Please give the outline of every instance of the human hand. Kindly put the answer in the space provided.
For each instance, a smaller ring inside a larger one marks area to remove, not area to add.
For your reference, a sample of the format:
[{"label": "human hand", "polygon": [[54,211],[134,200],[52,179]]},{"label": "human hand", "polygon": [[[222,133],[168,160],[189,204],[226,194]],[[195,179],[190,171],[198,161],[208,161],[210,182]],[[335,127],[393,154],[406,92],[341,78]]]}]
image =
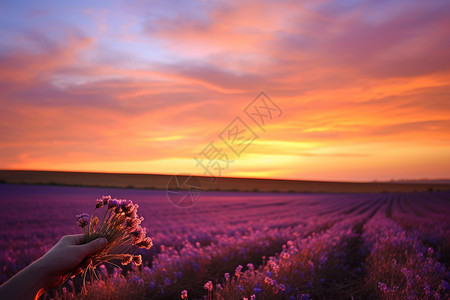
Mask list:
[{"label": "human hand", "polygon": [[82,244],[84,237],[82,233],[77,235],[67,235],[62,238],[42,257],[35,263],[39,264],[42,268],[43,274],[42,274],[45,279],[43,288],[47,290],[63,283],[69,273],[72,275],[77,275],[88,266],[92,262],[89,257],[101,249],[107,244],[107,240],[104,238],[100,238],[92,241],[86,244]]},{"label": "human hand", "polygon": [[69,235],[62,238],[43,256],[39,259],[19,272],[6,282],[0,286],[0,299],[19,300],[30,299],[37,299],[47,290],[62,284],[69,274],[75,275],[79,273],[91,263],[89,257],[106,246],[107,240],[103,238],[94,240],[86,244],[82,244],[84,237],[83,233],[78,235]]}]

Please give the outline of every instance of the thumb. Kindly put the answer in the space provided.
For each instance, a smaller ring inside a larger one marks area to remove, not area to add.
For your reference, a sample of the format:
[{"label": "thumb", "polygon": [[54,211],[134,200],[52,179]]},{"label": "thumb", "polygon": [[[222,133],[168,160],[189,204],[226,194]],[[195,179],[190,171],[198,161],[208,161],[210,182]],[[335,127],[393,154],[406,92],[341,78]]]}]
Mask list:
[{"label": "thumb", "polygon": [[107,239],[103,238],[98,238],[86,244],[79,245],[80,249],[85,257],[88,256],[89,256],[102,249],[108,243]]}]

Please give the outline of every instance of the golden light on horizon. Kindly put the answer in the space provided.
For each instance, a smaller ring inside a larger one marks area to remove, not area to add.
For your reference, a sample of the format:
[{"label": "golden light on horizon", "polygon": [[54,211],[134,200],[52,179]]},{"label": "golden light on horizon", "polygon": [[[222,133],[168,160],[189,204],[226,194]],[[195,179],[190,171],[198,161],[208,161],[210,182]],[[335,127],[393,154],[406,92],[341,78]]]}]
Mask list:
[{"label": "golden light on horizon", "polygon": [[[205,175],[195,158],[212,141],[234,160],[220,176],[256,177],[265,178],[364,181],[406,178],[450,178],[450,101],[450,58],[447,50],[450,22],[447,16],[449,6],[438,2],[398,4],[401,9],[389,10],[390,4],[371,1],[362,4],[339,1],[308,3],[250,1],[244,5],[231,0],[226,11],[218,4],[198,3],[198,10],[171,10],[155,4],[149,12],[145,1],[130,9],[117,4],[108,9],[108,17],[98,17],[95,13],[105,9],[99,4],[73,4],[71,12],[60,13],[63,5],[55,3],[50,11],[27,18],[38,6],[7,5],[12,14],[0,11],[6,30],[0,33],[3,41],[15,41],[0,44],[0,80],[2,109],[0,113],[0,169],[24,169],[169,174],[184,173]],[[237,116],[258,136],[242,153],[236,155],[219,136]],[[282,111],[282,117],[268,119],[263,130],[243,112],[261,91],[265,92]]]}]

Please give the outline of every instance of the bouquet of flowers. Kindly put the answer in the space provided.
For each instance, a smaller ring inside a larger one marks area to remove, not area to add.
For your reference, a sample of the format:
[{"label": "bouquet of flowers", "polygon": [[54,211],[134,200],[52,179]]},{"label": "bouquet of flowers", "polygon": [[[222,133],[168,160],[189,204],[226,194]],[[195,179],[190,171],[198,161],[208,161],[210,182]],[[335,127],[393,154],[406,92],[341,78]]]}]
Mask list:
[{"label": "bouquet of flowers", "polygon": [[[109,242],[104,248],[90,257],[92,262],[83,272],[83,287],[86,292],[85,281],[88,272],[96,276],[94,269],[101,263],[108,263],[118,266],[110,261],[121,260],[122,266],[133,262],[137,265],[142,264],[142,259],[141,255],[133,255],[126,253],[134,246],[141,248],[150,249],[153,244],[151,239],[146,236],[146,229],[140,225],[144,218],[137,215],[138,204],[133,204],[132,200],[116,199],[112,199],[111,196],[103,196],[102,199],[98,199],[94,211],[90,217],[88,213],[83,213],[76,216],[78,225],[83,229],[84,237],[84,242],[87,243],[98,238],[106,238]],[[101,222],[97,216],[94,217],[95,210],[105,207],[106,209]]]}]

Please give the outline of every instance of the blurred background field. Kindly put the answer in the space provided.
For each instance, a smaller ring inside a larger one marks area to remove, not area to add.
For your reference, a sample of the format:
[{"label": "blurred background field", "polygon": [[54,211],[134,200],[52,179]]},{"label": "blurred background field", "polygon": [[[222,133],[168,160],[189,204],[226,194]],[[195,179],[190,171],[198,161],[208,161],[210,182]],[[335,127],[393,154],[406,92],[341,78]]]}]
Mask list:
[{"label": "blurred background field", "polygon": [[[256,178],[242,178],[199,176],[194,176],[198,181],[202,190],[262,192],[338,193],[412,192],[429,191],[441,191],[450,190],[450,180],[412,180],[408,181],[370,182],[365,181],[357,182],[324,181],[268,179]],[[152,174],[114,173],[84,172],[40,171],[12,170],[0,170],[0,182],[7,183],[34,184],[43,184],[77,186],[106,187],[155,189],[167,189],[169,181],[174,175]],[[177,175],[181,178],[186,178],[191,175]]]},{"label": "blurred background field", "polygon": [[99,279],[88,284],[88,296],[80,295],[80,278],[76,277],[60,288],[51,291],[45,295],[45,299],[180,299],[182,291],[186,290],[189,299],[283,299],[409,299],[447,299],[449,295],[450,237],[450,192],[323,194],[224,192],[204,192],[192,208],[179,208],[169,201],[164,190],[0,184],[0,264],[3,282],[44,253],[63,235],[81,232],[75,221],[75,215],[82,212],[91,213],[96,199],[104,195],[132,200],[140,205],[139,212],[145,219],[143,223],[155,245],[152,249],[136,252],[143,256],[143,266],[127,266],[120,270],[112,266],[96,268]]}]

